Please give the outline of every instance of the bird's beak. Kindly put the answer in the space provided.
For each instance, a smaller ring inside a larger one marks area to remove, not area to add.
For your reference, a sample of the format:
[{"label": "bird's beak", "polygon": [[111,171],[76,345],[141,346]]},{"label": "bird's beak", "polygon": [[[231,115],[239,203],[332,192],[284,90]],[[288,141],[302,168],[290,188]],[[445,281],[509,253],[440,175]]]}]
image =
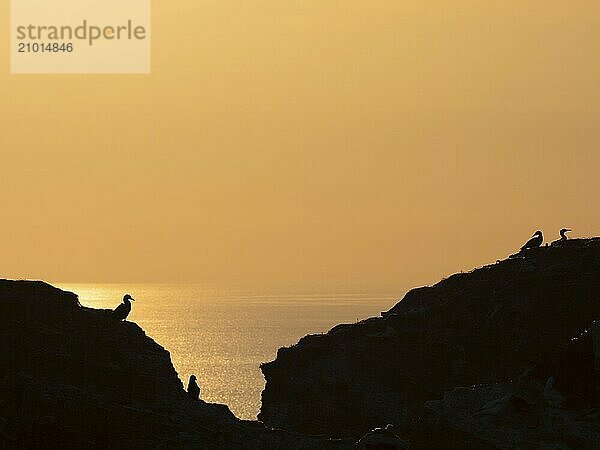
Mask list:
[{"label": "bird's beak", "polygon": [[135,300],[132,296],[130,299],[131,301],[135,301]]},{"label": "bird's beak", "polygon": [[571,229],[566,229],[566,232],[570,232],[573,230]]}]

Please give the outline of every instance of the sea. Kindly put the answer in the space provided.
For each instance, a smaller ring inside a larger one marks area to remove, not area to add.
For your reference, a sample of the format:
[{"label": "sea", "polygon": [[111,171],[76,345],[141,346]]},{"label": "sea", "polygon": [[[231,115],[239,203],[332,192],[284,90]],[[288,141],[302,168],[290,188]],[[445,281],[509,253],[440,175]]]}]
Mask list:
[{"label": "sea", "polygon": [[259,368],[261,363],[274,360],[279,347],[294,345],[304,335],[323,333],[340,323],[352,323],[375,316],[392,307],[404,293],[393,287],[362,288],[346,286],[333,287],[264,286],[224,287],[213,284],[176,285],[158,284],[57,284],[59,288],[78,294],[81,305],[94,308],[115,308],[125,293],[131,294],[136,300],[128,320],[138,323],[149,336],[170,352],[173,364],[185,386],[190,375],[196,374],[201,390],[201,398],[207,402],[226,404],[238,418],[255,419],[260,409],[261,393],[266,383]]}]

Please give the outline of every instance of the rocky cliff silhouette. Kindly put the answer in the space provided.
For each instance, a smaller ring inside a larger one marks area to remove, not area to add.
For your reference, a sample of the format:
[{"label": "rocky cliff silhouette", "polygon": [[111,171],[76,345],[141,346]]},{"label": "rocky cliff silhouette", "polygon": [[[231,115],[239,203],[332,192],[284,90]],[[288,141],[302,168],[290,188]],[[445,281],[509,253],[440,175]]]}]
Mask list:
[{"label": "rocky cliff silhouette", "polygon": [[225,406],[189,400],[172,365],[169,353],[146,335],[136,323],[115,321],[110,311],[85,308],[80,305],[75,294],[62,291],[42,282],[8,281],[0,279],[0,448],[5,449],[122,449],[180,449],[329,449],[348,448],[352,442],[313,438],[283,431],[269,430],[258,422],[238,420]]},{"label": "rocky cliff silhouette", "polygon": [[600,449],[600,324],[593,321],[600,318],[600,238],[570,240],[561,245],[524,251],[505,260],[468,273],[454,275],[432,286],[413,290],[382,316],[350,325],[339,325],[326,334],[303,337],[294,347],[279,349],[276,360],[261,366],[266,382],[259,418],[269,425],[307,433],[335,436],[359,436],[374,427],[395,424],[394,432],[407,442],[411,449],[499,449],[518,448],[537,449]]},{"label": "rocky cliff silhouette", "polygon": [[0,448],[155,449],[381,449],[597,449],[600,442],[600,322],[594,322],[600,315],[600,239],[571,240],[562,245],[531,250],[467,274],[457,274],[431,287],[413,290],[383,316],[351,325],[339,325],[326,334],[304,337],[295,347],[280,349],[276,360],[262,367],[267,381],[260,418],[267,424],[236,419],[226,406],[188,400],[167,351],[148,337],[136,323],[115,321],[109,311],[81,307],[76,295],[40,282],[0,280]]}]

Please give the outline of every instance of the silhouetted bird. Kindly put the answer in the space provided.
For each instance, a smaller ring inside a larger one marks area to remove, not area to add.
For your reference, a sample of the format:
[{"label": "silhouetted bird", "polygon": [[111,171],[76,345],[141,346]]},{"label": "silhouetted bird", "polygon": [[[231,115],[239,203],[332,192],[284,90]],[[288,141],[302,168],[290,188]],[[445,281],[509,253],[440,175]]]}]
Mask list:
[{"label": "silhouetted bird", "polygon": [[571,229],[563,228],[562,230],[561,228],[559,235],[560,233],[561,238],[560,241],[563,241],[568,239],[568,236],[567,238],[566,233],[573,231]]},{"label": "silhouetted bird", "polygon": [[187,390],[188,396],[191,400],[198,400],[200,397],[200,389],[196,381],[196,377],[195,375],[191,375],[189,379],[188,386]]},{"label": "silhouetted bird", "polygon": [[553,241],[551,245],[555,246],[553,245],[559,244],[567,240],[568,240],[568,238],[566,234],[567,233],[573,231],[570,229],[564,228],[562,229],[561,229],[559,233],[560,235],[560,239],[555,241]]},{"label": "silhouetted bird", "polygon": [[129,295],[130,294],[126,294],[123,299],[122,303],[115,308],[112,314],[116,319],[121,320],[125,320],[131,311],[132,307],[131,302],[136,300]]},{"label": "silhouetted bird", "polygon": [[522,247],[521,246],[521,250],[536,248],[540,247],[542,245],[543,241],[543,235],[542,231],[537,230],[534,234],[530,240]]}]

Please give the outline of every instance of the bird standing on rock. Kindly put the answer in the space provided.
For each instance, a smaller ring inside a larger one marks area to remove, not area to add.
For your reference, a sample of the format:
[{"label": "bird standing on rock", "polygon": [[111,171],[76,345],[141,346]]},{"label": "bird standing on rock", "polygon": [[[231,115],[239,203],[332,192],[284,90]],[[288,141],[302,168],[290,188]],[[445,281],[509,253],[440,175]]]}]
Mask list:
[{"label": "bird standing on rock", "polygon": [[542,231],[537,230],[534,234],[530,240],[525,243],[525,245],[520,249],[523,250],[537,248],[541,246],[543,242],[543,235]]},{"label": "bird standing on rock", "polygon": [[131,302],[136,300],[127,293],[123,298],[122,303],[115,308],[112,313],[114,318],[121,321],[126,319],[130,313],[132,308]]},{"label": "bird standing on rock", "polygon": [[200,394],[200,389],[196,381],[197,379],[195,375],[191,375],[189,379],[187,393],[188,393],[188,397],[192,400],[199,400]]},{"label": "bird standing on rock", "polygon": [[568,238],[566,235],[566,233],[573,231],[571,229],[563,228],[562,230],[561,228],[559,235],[560,233],[561,238],[560,241],[564,241],[568,239]]},{"label": "bird standing on rock", "polygon": [[559,245],[563,243],[568,240],[566,233],[570,232],[573,230],[566,228],[562,228],[559,233],[560,235],[560,239],[555,241],[551,244],[552,246]]}]

